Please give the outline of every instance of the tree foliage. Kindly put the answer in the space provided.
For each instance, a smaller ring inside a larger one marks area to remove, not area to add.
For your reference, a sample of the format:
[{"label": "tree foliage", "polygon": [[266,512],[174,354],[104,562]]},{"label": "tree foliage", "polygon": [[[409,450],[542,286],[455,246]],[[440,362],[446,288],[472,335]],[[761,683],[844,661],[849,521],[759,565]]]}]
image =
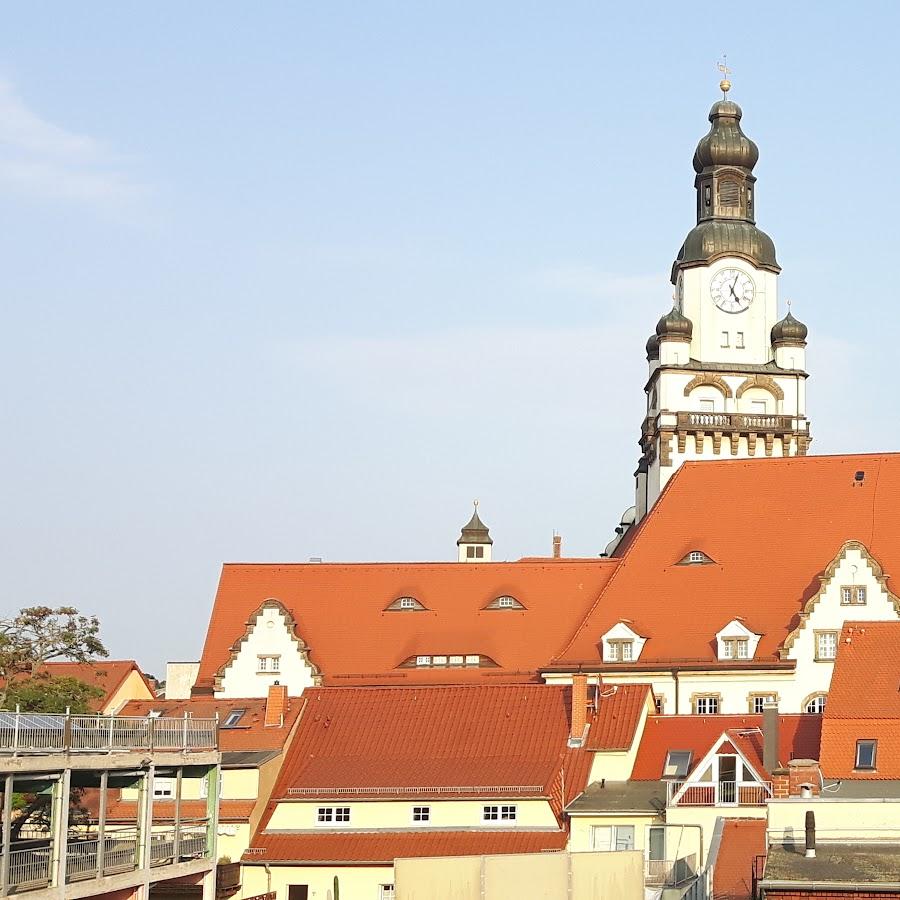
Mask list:
[{"label": "tree foliage", "polygon": [[97,616],[85,616],[73,607],[56,607],[36,606],[21,609],[16,616],[0,619],[0,708],[7,706],[9,694],[23,675],[33,680],[47,662],[58,660],[85,662],[109,655],[99,636],[100,624]]},{"label": "tree foliage", "polygon": [[91,702],[104,696],[104,690],[97,686],[91,685],[72,677],[53,677],[41,672],[33,677],[27,677],[13,681],[7,692],[6,703],[10,708],[19,707],[23,712],[62,713],[69,711],[74,714],[91,712]]}]

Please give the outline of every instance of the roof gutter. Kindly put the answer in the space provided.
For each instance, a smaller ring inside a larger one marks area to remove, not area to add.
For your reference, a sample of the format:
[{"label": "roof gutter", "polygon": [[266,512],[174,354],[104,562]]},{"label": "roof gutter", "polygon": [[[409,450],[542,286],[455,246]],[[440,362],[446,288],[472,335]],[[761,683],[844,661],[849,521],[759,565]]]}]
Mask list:
[{"label": "roof gutter", "polygon": [[699,661],[686,661],[671,665],[661,661],[655,663],[635,664],[617,664],[613,667],[606,666],[600,661],[594,663],[588,662],[551,665],[541,668],[541,673],[558,673],[563,674],[585,672],[612,675],[620,673],[657,673],[664,674],[685,671],[712,672],[720,675],[731,671],[743,674],[749,671],[790,671],[796,668],[796,660],[774,661],[763,663],[751,661],[747,663],[731,663],[719,665],[712,661]]},{"label": "roof gutter", "polygon": [[900,891],[900,882],[873,883],[869,882],[835,882],[795,881],[771,879],[762,879],[757,886],[764,890],[786,890],[812,892],[819,891],[837,891],[858,893],[864,895],[872,893],[895,892]]}]

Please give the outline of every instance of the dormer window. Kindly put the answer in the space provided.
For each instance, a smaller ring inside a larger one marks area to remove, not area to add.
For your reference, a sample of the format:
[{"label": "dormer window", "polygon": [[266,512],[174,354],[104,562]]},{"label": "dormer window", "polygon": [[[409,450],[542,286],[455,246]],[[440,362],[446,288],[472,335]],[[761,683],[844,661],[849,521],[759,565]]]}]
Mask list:
[{"label": "dormer window", "polygon": [[749,659],[749,640],[746,638],[722,638],[722,659]]},{"label": "dormer window", "polygon": [[411,596],[401,596],[393,601],[386,609],[386,611],[411,611],[424,610],[425,608],[423,604],[415,598]]},{"label": "dormer window", "polygon": [[631,639],[615,639],[608,641],[609,651],[609,661],[620,662],[629,662],[633,660],[633,655],[634,641]]},{"label": "dormer window", "polygon": [[488,604],[484,609],[524,609],[523,604],[513,596],[509,595],[503,595],[497,597]]},{"label": "dormer window", "polygon": [[751,631],[740,618],[736,618],[724,626],[716,635],[718,660],[727,661],[743,661],[753,659],[761,636]]},{"label": "dormer window", "polygon": [[616,624],[601,637],[601,654],[604,662],[625,663],[638,660],[646,640],[629,626],[625,621]]},{"label": "dormer window", "polygon": [[700,550],[692,550],[681,559],[678,564],[681,565],[704,565],[713,563],[713,560],[704,552]]},{"label": "dormer window", "polygon": [[400,668],[461,668],[496,667],[496,663],[491,658],[478,654],[445,654],[429,655],[425,654],[410,657],[400,664]]}]

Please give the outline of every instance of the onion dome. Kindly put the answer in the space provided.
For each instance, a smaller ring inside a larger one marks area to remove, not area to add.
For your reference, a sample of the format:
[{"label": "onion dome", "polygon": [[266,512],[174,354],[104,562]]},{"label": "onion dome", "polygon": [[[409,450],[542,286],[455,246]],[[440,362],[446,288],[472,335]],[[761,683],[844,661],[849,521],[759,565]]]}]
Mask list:
[{"label": "onion dome", "polygon": [[698,174],[708,167],[717,166],[732,166],[752,170],[759,158],[758,146],[742,132],[740,125],[742,111],[739,105],[729,100],[720,100],[713,105],[708,116],[711,126],[710,131],[699,142],[694,155],[693,164],[695,170]]},{"label": "onion dome", "polygon": [[772,345],[805,345],[808,333],[808,327],[788,312],[786,316],[774,325],[771,332]]},{"label": "onion dome", "polygon": [[673,306],[672,310],[660,319],[656,327],[656,334],[659,340],[670,340],[691,341],[693,326],[692,322]]},{"label": "onion dome", "polygon": [[648,360],[659,359],[659,339],[656,333],[653,333],[648,339],[646,345],[646,354]]},{"label": "onion dome", "polygon": [[751,222],[739,220],[726,221],[715,219],[708,219],[698,223],[688,234],[673,265],[671,281],[675,284],[678,268],[694,265],[708,264],[716,259],[726,256],[736,256],[747,260],[759,268],[777,273],[781,271],[777,261],[775,246],[771,237]]},{"label": "onion dome", "polygon": [[458,545],[467,544],[492,544],[493,542],[489,534],[489,530],[479,518],[477,508],[477,503],[470,521],[461,529],[461,535],[457,542]]}]

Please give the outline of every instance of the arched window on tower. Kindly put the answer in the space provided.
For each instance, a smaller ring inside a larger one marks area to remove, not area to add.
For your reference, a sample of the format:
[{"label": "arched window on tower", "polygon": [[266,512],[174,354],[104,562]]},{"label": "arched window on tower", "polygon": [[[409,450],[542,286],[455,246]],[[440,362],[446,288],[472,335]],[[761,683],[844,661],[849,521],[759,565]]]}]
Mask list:
[{"label": "arched window on tower", "polygon": [[723,215],[730,215],[734,216],[739,215],[740,209],[740,203],[741,187],[739,181],[734,178],[724,178],[718,182],[717,189],[717,204],[719,213]]}]

